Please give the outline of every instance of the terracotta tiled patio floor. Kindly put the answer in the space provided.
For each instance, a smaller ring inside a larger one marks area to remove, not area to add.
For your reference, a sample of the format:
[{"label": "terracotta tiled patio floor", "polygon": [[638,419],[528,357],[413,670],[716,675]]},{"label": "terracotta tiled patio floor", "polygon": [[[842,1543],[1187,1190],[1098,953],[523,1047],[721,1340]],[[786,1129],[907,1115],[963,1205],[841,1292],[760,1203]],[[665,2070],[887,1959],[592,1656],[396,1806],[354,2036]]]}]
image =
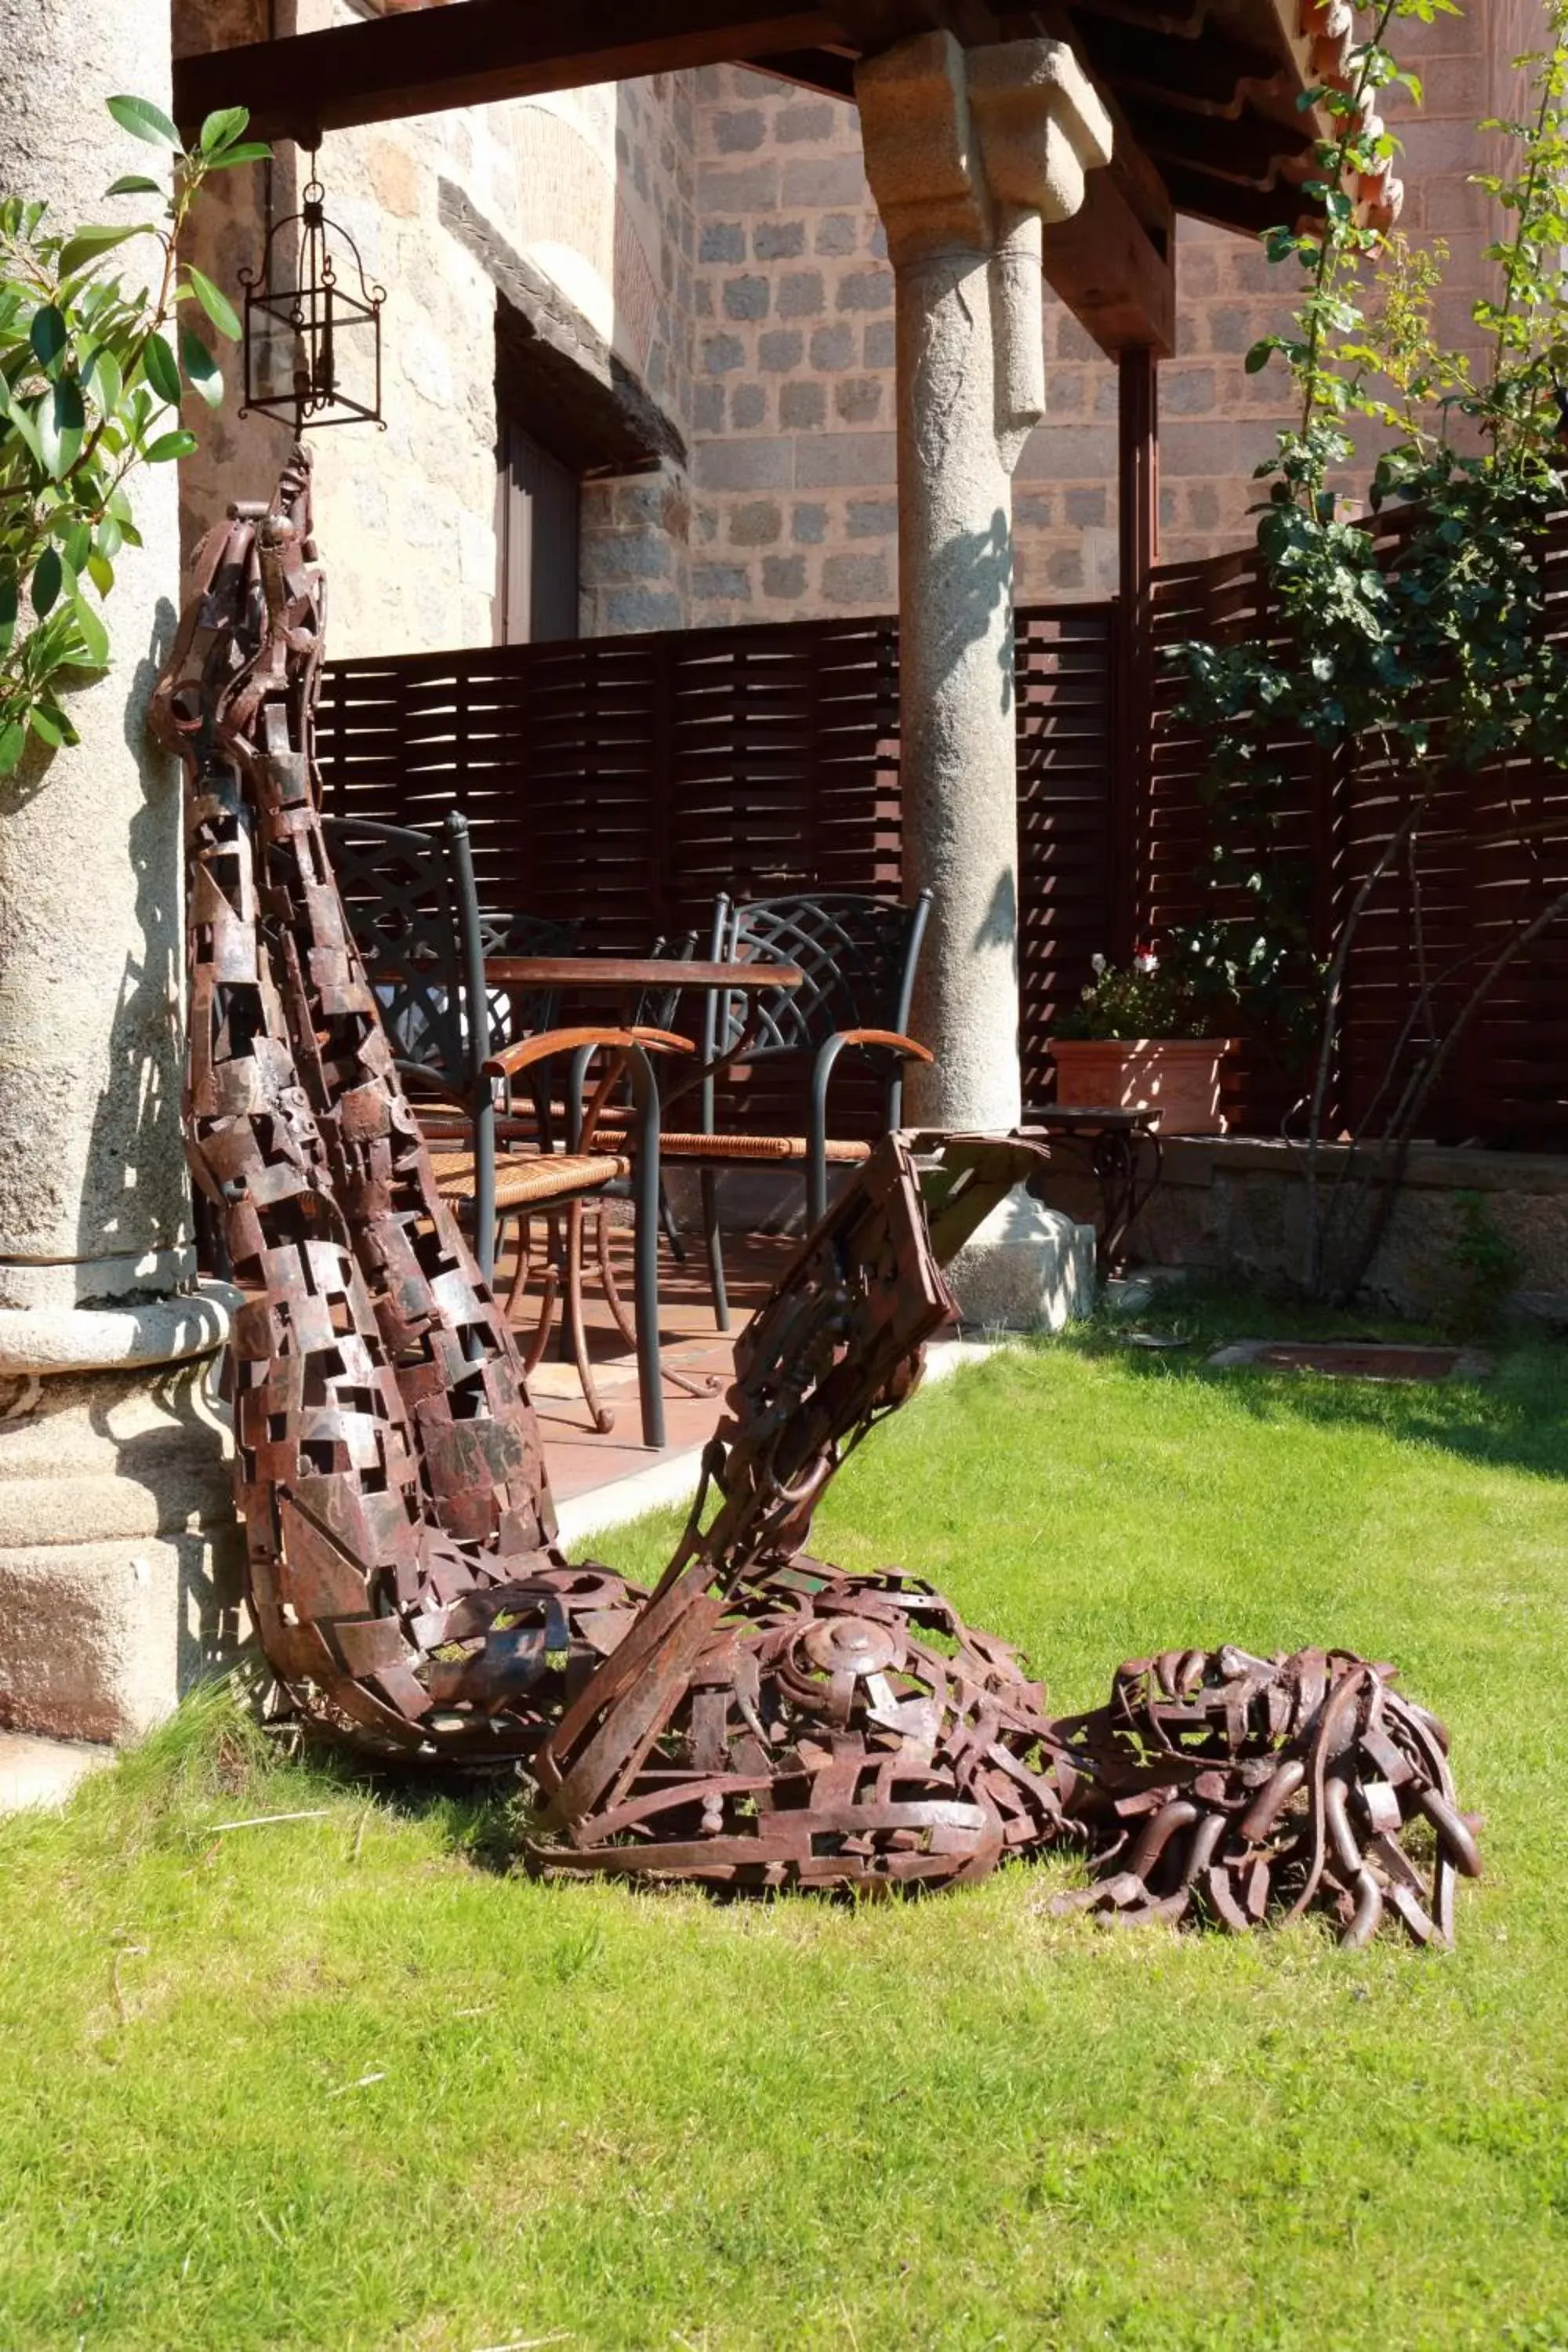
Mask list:
[{"label": "terracotta tiled patio floor", "polygon": [[[701,1447],[719,1421],[737,1332],[768,1293],[797,1245],[788,1238],[729,1236],[724,1252],[733,1327],[728,1336],[715,1330],[701,1237],[689,1236],[684,1267],[661,1245],[660,1328],[665,1370],[704,1383],[701,1394],[689,1396],[668,1376],[665,1384],[667,1445],[657,1454],[642,1444],[635,1357],[616,1328],[595,1278],[589,1276],[586,1303],[591,1354],[603,1403],[615,1416],[615,1428],[604,1435],[594,1431],[574,1365],[560,1359],[558,1331],[530,1384],[542,1423],[550,1477],[557,1503],[567,1503]],[[629,1230],[616,1228],[612,1244],[616,1277],[628,1301],[632,1291]],[[536,1284],[526,1296],[517,1321],[524,1339],[539,1297]],[[509,1259],[498,1272],[498,1285],[503,1288],[511,1270]]]}]

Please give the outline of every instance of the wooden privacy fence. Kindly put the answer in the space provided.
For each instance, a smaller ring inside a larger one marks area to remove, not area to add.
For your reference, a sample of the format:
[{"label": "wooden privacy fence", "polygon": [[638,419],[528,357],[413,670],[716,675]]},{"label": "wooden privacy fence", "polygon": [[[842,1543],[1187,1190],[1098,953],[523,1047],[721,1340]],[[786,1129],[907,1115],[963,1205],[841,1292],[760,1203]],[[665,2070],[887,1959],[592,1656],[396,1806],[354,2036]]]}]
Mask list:
[{"label": "wooden privacy fence", "polygon": [[[896,894],[901,887],[897,622],[879,619],[770,625],[335,662],[325,669],[319,739],[328,806],[406,824],[430,824],[453,804],[468,816],[482,904],[579,920],[585,949],[644,953],[657,936],[706,935],[719,889],[758,896],[798,887]],[[1020,613],[1017,659],[1025,1022],[1029,1086],[1037,1095],[1047,1078],[1044,1042],[1058,1007],[1076,995],[1110,936],[1112,607],[1097,603]]]},{"label": "wooden privacy fence", "polygon": [[[1344,979],[1340,1045],[1331,1104],[1336,1124],[1386,1118],[1411,1064],[1411,1041],[1399,1045],[1426,975],[1440,1038],[1511,936],[1568,888],[1568,772],[1517,762],[1448,779],[1422,821],[1415,855],[1377,881],[1355,929]],[[1259,557],[1251,548],[1191,566],[1161,566],[1152,580],[1153,709],[1137,759],[1124,849],[1133,864],[1126,895],[1139,936],[1157,940],[1200,917],[1246,912],[1238,893],[1226,901],[1202,872],[1213,820],[1198,792],[1205,747],[1175,719],[1183,677],[1165,656],[1169,647],[1194,637],[1228,643],[1269,633],[1273,625]],[[1508,968],[1457,1045],[1419,1119],[1419,1132],[1450,1143],[1474,1139],[1517,1150],[1568,1150],[1568,921],[1556,921]],[[1303,861],[1310,872],[1313,945],[1326,958],[1360,890],[1412,804],[1408,786],[1354,752],[1331,755],[1302,738],[1279,737],[1273,745],[1286,781],[1270,801],[1270,837],[1261,855]],[[1248,1044],[1234,1077],[1234,1109],[1252,1131],[1275,1132],[1301,1088],[1300,1073],[1279,1071]],[[1552,635],[1568,637],[1568,527],[1561,529],[1543,554]],[[1403,526],[1396,513],[1374,535],[1375,550]]]},{"label": "wooden privacy fence", "polygon": [[[757,895],[798,887],[896,893],[901,887],[897,623],[845,619],[341,661],[325,670],[319,737],[329,806],[420,824],[455,804],[469,817],[483,904],[578,920],[585,948],[629,952],[708,925],[718,889]],[[1182,638],[1233,636],[1268,625],[1258,558],[1253,551],[1155,571],[1150,604],[1153,660],[1126,656],[1114,602],[1026,608],[1017,616],[1022,1036],[1026,1099],[1048,1096],[1050,1027],[1084,985],[1096,951],[1124,960],[1135,942],[1226,908],[1201,871],[1210,820],[1198,791],[1204,748],[1173,720],[1180,683],[1161,654]],[[1530,769],[1457,780],[1427,829],[1415,868],[1380,884],[1347,970],[1342,1050],[1335,1074],[1335,1118],[1356,1118],[1375,1094],[1426,961],[1441,1013],[1452,1012],[1518,919],[1568,887],[1568,776]],[[1421,1125],[1425,1133],[1534,1149],[1568,1149],[1568,924],[1562,924],[1515,964],[1454,1057]],[[1270,854],[1310,866],[1316,941],[1324,952],[1404,805],[1387,779],[1327,758],[1305,742],[1280,745],[1288,780],[1274,809]],[[1275,1132],[1301,1083],[1248,1045],[1230,1086],[1232,1118],[1254,1132]],[[1550,559],[1552,592],[1568,622],[1568,537]]]}]

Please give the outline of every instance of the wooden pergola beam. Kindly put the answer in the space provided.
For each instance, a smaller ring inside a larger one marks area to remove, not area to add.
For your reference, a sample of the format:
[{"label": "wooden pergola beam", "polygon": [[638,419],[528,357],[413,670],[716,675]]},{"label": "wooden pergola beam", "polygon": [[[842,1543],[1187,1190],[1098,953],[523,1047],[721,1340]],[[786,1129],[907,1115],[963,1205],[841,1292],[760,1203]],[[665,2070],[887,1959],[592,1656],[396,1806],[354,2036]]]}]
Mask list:
[{"label": "wooden pergola beam", "polygon": [[1084,203],[1077,215],[1045,228],[1042,257],[1047,281],[1103,351],[1116,357],[1130,350],[1143,350],[1163,358],[1174,352],[1176,296],[1173,242],[1150,232],[1111,169],[1089,174]]},{"label": "wooden pergola beam", "polygon": [[1044,32],[1070,40],[1094,78],[1116,123],[1116,153],[1109,170],[1091,174],[1083,212],[1047,234],[1046,268],[1052,286],[1106,352],[1172,349],[1174,304],[1173,206],[1245,232],[1302,208],[1295,188],[1316,124],[1301,118],[1295,98],[1309,59],[1297,31],[1300,0],[1043,0],[1023,8],[1007,0],[823,0],[823,5],[768,5],[768,0],[463,0],[461,6],[412,9],[320,31],[205,53],[175,61],[175,113],[187,133],[214,108],[246,104],[257,135],[312,142],[324,131],[710,64],[742,61],[842,98],[853,98],[855,61],[915,32],[944,27],[966,46]]},{"label": "wooden pergola beam", "polygon": [[[174,115],[187,136],[211,110],[237,103],[249,108],[253,136],[308,141],[325,131],[728,61],[843,45],[845,10],[806,5],[775,7],[756,0],[465,0],[460,7],[416,10],[316,32],[205,52],[175,61]],[[916,26],[942,17],[942,8],[915,1],[909,13]]]}]

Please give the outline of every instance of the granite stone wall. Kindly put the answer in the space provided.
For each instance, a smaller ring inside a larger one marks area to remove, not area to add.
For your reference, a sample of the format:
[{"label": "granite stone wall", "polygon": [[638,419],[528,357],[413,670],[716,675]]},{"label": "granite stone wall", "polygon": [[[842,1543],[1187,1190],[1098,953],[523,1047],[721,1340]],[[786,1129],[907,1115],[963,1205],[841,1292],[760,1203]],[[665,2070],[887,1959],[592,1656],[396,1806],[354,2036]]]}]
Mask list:
[{"label": "granite stone wall", "polygon": [[[497,306],[509,302],[584,370],[585,380],[640,403],[667,451],[654,475],[593,479],[584,492],[584,633],[681,625],[688,609],[686,447],[690,420],[690,333],[695,232],[691,78],[675,75],[330,134],[318,158],[330,213],[357,240],[369,277],[384,284],[384,433],[353,425],[316,438],[319,532],[331,566],[333,652],[349,656],[489,643],[495,582]],[[282,142],[274,163],[219,182],[193,236],[193,257],[238,299],[238,268],[258,257],[268,221],[297,209],[306,159]],[[264,418],[239,419],[237,395],[203,428],[201,450],[181,468],[186,554],[232,497],[263,494],[287,446],[287,429]],[[178,52],[262,37],[268,0],[174,0]],[[352,19],[348,0],[280,0],[279,29],[308,31]]]},{"label": "granite stone wall", "polygon": [[[645,471],[592,476],[584,483],[582,626],[586,634],[889,611],[897,594],[892,276],[865,178],[855,109],[744,68],[726,67],[332,135],[321,158],[332,205],[386,286],[387,434],[327,435],[320,444],[321,528],[334,565],[334,642],[355,654],[488,641],[493,574],[494,327],[498,300],[531,300],[586,367],[629,388],[669,426],[663,455]],[[1177,562],[1215,553],[1250,537],[1251,474],[1289,413],[1282,368],[1246,374],[1247,349],[1286,319],[1289,287],[1252,240],[1184,220],[1178,228],[1178,350],[1162,370],[1162,555]],[[1472,0],[1462,16],[1402,26],[1399,47],[1425,81],[1426,109],[1388,108],[1405,143],[1405,232],[1418,243],[1443,237],[1453,253],[1438,324],[1457,342],[1475,341],[1469,306],[1487,281],[1495,210],[1469,175],[1496,163],[1499,143],[1475,131],[1479,117],[1515,107],[1512,55],[1541,37],[1542,0]],[[1100,596],[1116,588],[1116,373],[1059,302],[1047,299],[1048,415],[1026,449],[1016,486],[1017,595],[1025,602]],[[282,438],[276,427],[237,421],[232,405],[205,429],[203,451],[183,469],[187,539],[235,492],[265,482]],[[207,214],[197,251],[226,285],[255,249],[267,193],[262,173],[236,174]],[[178,47],[258,36],[268,0],[174,0]],[[349,19],[352,0],[275,0],[283,30]],[[297,158],[286,146],[271,172],[274,212],[297,203]]]},{"label": "granite stone wall", "polygon": [[[864,179],[856,110],[738,68],[717,68],[696,76],[699,231],[691,620],[697,623],[888,609],[895,596],[897,526],[892,405],[892,286],[879,224]],[[1184,219],[1177,227],[1177,354],[1161,369],[1161,555],[1177,562],[1214,554],[1250,538],[1251,475],[1289,415],[1282,365],[1248,377],[1246,351],[1289,319],[1289,285],[1252,239]],[[1416,244],[1444,238],[1452,252],[1438,326],[1458,345],[1478,348],[1469,306],[1489,279],[1482,250],[1498,231],[1494,209],[1469,175],[1494,166],[1498,144],[1474,127],[1518,98],[1510,59],[1542,37],[1542,0],[1471,0],[1463,16],[1401,26],[1397,47],[1424,83],[1424,109],[1391,100],[1385,110],[1405,143],[1405,232]],[[1021,602],[1105,595],[1116,587],[1116,372],[1061,303],[1047,298],[1047,417],[1026,448],[1016,487],[1017,594]]]}]

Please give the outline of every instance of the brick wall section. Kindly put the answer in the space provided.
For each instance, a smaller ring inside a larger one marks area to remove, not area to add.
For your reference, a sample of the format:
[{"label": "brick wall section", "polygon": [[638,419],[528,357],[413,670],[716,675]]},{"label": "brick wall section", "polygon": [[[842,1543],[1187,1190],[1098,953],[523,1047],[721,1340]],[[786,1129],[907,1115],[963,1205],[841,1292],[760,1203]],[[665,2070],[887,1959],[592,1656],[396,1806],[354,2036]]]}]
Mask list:
[{"label": "brick wall section", "polygon": [[693,624],[810,614],[885,612],[897,601],[892,277],[863,170],[855,110],[740,68],[719,68],[696,76],[699,234],[694,356],[691,616]]},{"label": "brick wall section", "polygon": [[[690,620],[694,623],[888,610],[897,583],[891,274],[862,169],[855,110],[737,68],[703,70],[697,84],[698,245]],[[1251,239],[1184,220],[1178,226],[1178,354],[1162,369],[1162,556],[1192,561],[1248,539],[1253,470],[1289,416],[1281,367],[1247,376],[1246,350],[1288,320],[1289,285]],[[1541,0],[1472,0],[1465,16],[1401,27],[1400,55],[1426,83],[1423,111],[1391,103],[1387,110],[1405,142],[1405,230],[1416,243],[1444,237],[1453,252],[1439,325],[1455,342],[1475,342],[1468,308],[1488,277],[1481,251],[1495,231],[1488,201],[1468,177],[1494,162],[1495,147],[1474,126],[1516,96],[1509,58],[1541,37]],[[1019,466],[1016,503],[1019,600],[1100,595],[1116,587],[1116,373],[1063,307],[1048,297],[1045,319],[1049,410]]]}]

